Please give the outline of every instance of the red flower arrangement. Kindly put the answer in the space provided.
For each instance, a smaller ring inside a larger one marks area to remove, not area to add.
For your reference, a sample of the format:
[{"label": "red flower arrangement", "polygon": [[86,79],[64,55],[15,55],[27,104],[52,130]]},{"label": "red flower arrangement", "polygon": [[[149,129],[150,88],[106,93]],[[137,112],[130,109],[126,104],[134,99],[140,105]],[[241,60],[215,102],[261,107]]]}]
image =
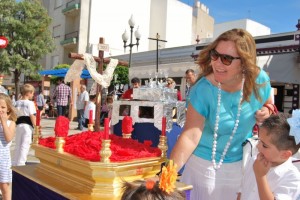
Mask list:
[{"label": "red flower arrangement", "polygon": [[122,121],[122,133],[127,134],[131,133],[134,129],[132,126],[132,118],[129,116],[125,116]]},{"label": "red flower arrangement", "polygon": [[54,131],[55,132],[55,136],[58,137],[67,137],[69,129],[69,120],[68,118],[63,116],[60,116],[56,119]]},{"label": "red flower arrangement", "polygon": [[[96,132],[87,131],[79,134],[69,136],[65,138],[66,142],[64,146],[64,151],[68,153],[72,154],[86,160],[98,162],[101,160],[100,149],[101,151],[102,141],[105,137],[104,131]],[[121,137],[111,134],[109,139],[111,139],[111,147],[112,154],[109,161],[114,162],[127,161],[141,158],[154,157],[159,157],[161,154],[161,150],[156,147],[151,147],[149,141],[145,141],[145,144],[140,143],[136,140],[130,139],[125,139]],[[55,149],[54,137],[50,137],[46,138],[41,138],[38,143],[49,148]]]}]

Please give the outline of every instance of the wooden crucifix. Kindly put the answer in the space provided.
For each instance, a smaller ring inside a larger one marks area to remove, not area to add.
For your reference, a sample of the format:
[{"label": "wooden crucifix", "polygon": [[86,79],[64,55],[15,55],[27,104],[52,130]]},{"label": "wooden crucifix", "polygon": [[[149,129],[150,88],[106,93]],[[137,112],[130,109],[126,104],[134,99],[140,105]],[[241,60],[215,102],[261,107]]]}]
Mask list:
[{"label": "wooden crucifix", "polygon": [[[101,102],[102,86],[99,84],[97,84],[96,103],[95,123],[95,131],[100,131],[100,122],[101,106]],[[103,63],[107,63],[106,64],[110,62],[110,58],[104,58],[104,51],[99,49],[98,57],[95,57],[94,55],[94,59],[98,64],[98,72],[99,74],[103,74]],[[74,53],[69,53],[69,58],[78,59],[83,60],[83,56],[82,54]],[[118,61],[118,65],[127,66],[128,66],[128,62],[124,61]],[[100,46],[102,44],[104,44],[104,38],[100,37],[99,42]]]}]

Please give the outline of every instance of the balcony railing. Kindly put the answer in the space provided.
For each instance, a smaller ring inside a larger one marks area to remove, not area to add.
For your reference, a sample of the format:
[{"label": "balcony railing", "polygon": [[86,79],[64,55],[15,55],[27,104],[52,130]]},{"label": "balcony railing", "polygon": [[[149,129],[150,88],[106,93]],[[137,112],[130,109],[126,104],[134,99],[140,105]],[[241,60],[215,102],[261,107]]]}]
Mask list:
[{"label": "balcony railing", "polygon": [[78,31],[74,31],[74,32],[69,33],[65,35],[64,40],[59,43],[64,46],[68,45],[77,44],[78,40]]},{"label": "balcony railing", "polygon": [[78,0],[73,0],[71,1],[66,4],[66,8],[62,10],[62,13],[66,15],[77,15],[79,13],[80,7],[80,1]]}]

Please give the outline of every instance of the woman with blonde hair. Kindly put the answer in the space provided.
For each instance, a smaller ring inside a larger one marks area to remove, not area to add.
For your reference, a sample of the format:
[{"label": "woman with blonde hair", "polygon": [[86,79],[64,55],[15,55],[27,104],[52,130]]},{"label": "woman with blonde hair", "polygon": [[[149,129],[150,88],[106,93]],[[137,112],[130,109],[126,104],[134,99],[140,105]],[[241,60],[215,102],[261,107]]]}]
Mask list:
[{"label": "woman with blonde hair", "polygon": [[224,199],[236,199],[237,195],[237,191],[241,182],[242,172],[242,158],[243,154],[242,143],[252,135],[252,129],[256,121],[261,122],[270,115],[268,108],[263,106],[272,102],[270,80],[267,74],[256,65],[256,47],[254,39],[246,30],[240,29],[233,29],[223,33],[213,42],[201,51],[197,61],[200,67],[200,72],[198,80],[193,86],[190,93],[190,99],[186,115],[186,122],[184,128],[170,156],[179,167],[179,169],[185,165],[185,167],[181,181],[194,186],[191,192],[191,200]]}]

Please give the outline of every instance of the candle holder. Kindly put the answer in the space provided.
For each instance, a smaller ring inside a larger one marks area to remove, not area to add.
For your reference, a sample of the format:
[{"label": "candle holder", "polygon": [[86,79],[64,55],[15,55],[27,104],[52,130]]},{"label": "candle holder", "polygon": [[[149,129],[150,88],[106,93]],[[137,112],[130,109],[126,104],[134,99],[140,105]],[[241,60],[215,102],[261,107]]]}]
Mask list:
[{"label": "candle holder", "polygon": [[132,134],[130,133],[122,133],[123,138],[128,139],[130,139]]},{"label": "candle holder", "polygon": [[31,143],[35,144],[39,144],[39,137],[40,133],[39,135],[40,130],[40,126],[34,126],[33,138],[33,142]]},{"label": "candle holder", "polygon": [[64,148],[65,142],[65,138],[63,137],[56,137],[55,143],[56,147],[56,151],[59,153],[63,153],[64,151],[63,146]]},{"label": "candle holder", "polygon": [[90,131],[94,131],[94,127],[93,124],[88,124],[88,130]]},{"label": "candle holder", "polygon": [[112,154],[110,147],[111,140],[107,139],[108,140],[103,139],[102,141],[102,145],[100,153],[101,157],[101,162],[106,163],[110,163],[110,159],[109,159]]},{"label": "candle holder", "polygon": [[158,147],[161,151],[161,156],[162,158],[166,158],[167,156],[167,152],[168,148],[167,143],[167,136],[164,136],[160,135],[160,137]]}]

